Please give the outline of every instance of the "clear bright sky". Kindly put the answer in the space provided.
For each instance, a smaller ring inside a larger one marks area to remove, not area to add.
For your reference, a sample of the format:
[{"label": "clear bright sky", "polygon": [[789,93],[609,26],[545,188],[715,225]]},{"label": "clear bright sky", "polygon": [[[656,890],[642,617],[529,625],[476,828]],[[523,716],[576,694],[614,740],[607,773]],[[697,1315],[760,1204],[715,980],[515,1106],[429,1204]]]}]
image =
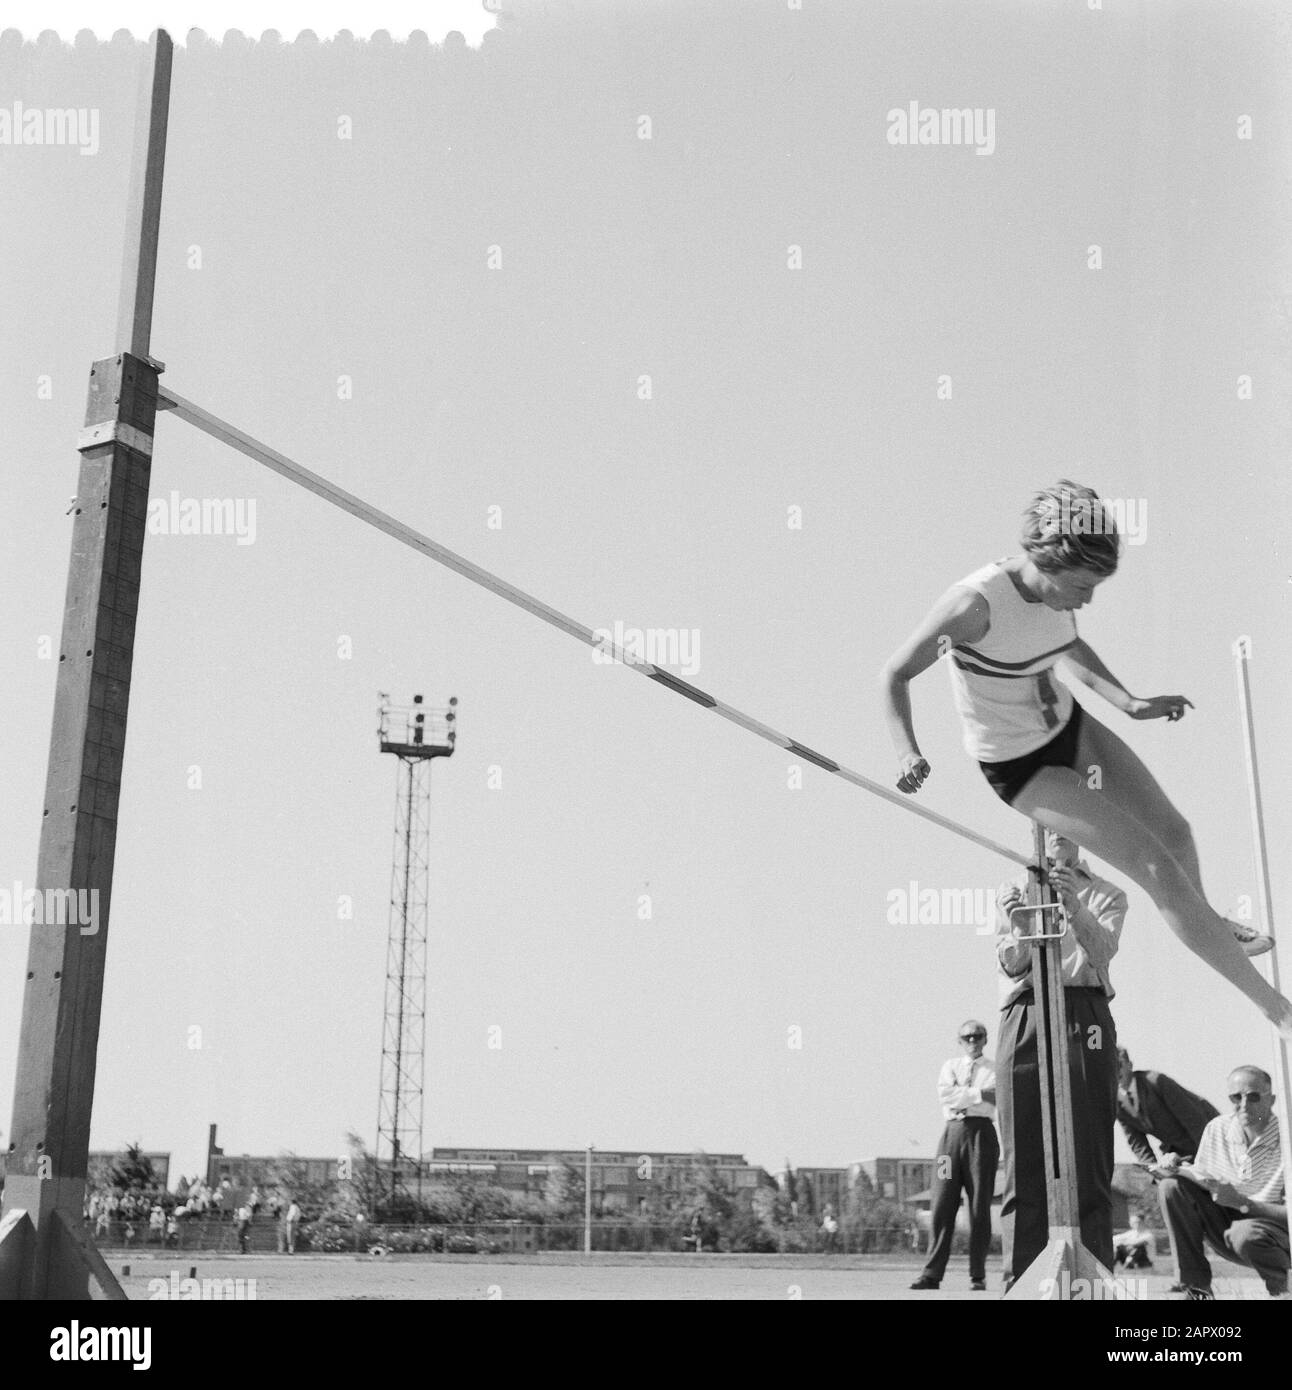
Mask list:
[{"label": "clear bright sky", "polygon": [[[153,342],[167,385],[586,623],[698,632],[698,686],[883,781],[895,774],[876,689],[880,665],[947,583],[1016,548],[1018,516],[1033,489],[1066,474],[1146,508],[1147,534],[1080,618],[1080,631],[1135,694],[1186,693],[1197,708],[1178,726],[1095,710],[1142,755],[1194,825],[1212,904],[1224,912],[1257,894],[1231,643],[1249,634],[1277,907],[1289,914],[1289,597],[1287,121],[1273,6],[849,4],[732,1],[724,6],[526,4],[478,50],[177,50]],[[172,1151],[174,1173],[199,1170],[210,1121],[228,1152],[327,1154],[376,1129],[395,767],[375,746],[377,691],[460,698],[458,753],[434,767],[425,1144],[737,1151],[770,1168],[932,1152],[940,1128],[933,1083],[965,1017],[997,1021],[992,949],[970,926],[889,926],[890,891],[995,887],[1011,866],[808,765],[719,720],[357,523],[171,418],[158,420],[152,495],[255,501],[256,537],[151,535],[145,551],[92,1142]],[[113,342],[135,79],[130,50],[0,51],[0,104],[99,110],[100,150],[0,145],[0,401],[5,417],[6,680],[0,686],[0,885],[34,882],[55,672],[39,643],[60,629],[87,369]],[[1172,939],[1137,887],[1131,893],[1113,1013],[1135,1058],[1218,1100],[1231,1065],[1272,1056],[1259,1015]],[[913,687],[917,730],[934,770],[923,802],[1023,850],[1028,827],[995,797],[961,748],[944,672],[931,670]],[[888,113],[911,104],[993,111],[995,149],[890,145]],[[0,1088],[15,1067],[27,931],[0,926]],[[470,4],[387,27],[480,39],[489,17]],[[304,27],[257,4],[251,31]]]}]

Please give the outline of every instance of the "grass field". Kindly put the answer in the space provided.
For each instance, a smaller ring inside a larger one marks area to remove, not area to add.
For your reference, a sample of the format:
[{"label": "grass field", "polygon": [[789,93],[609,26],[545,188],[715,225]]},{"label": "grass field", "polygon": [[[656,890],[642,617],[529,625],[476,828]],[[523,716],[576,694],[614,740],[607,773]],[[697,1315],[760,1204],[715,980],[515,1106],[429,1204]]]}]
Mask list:
[{"label": "grass field", "polygon": [[[518,1258],[420,1255],[377,1258],[338,1256],[203,1256],[114,1258],[108,1262],[132,1300],[166,1297],[194,1297],[200,1290],[180,1285],[195,1268],[197,1281],[245,1280],[241,1296],[261,1300],[737,1300],[960,1301],[996,1302],[1002,1289],[998,1271],[989,1271],[987,1293],[971,1293],[963,1262],[950,1270],[941,1290],[916,1294],[907,1287],[920,1270],[915,1261],[877,1257],[639,1255],[531,1255]],[[1218,1270],[1215,1291],[1220,1299],[1266,1298],[1259,1281],[1221,1277]],[[1148,1275],[1144,1289],[1151,1300],[1164,1298],[1171,1278],[1165,1273]],[[212,1287],[205,1296],[221,1296]]]}]

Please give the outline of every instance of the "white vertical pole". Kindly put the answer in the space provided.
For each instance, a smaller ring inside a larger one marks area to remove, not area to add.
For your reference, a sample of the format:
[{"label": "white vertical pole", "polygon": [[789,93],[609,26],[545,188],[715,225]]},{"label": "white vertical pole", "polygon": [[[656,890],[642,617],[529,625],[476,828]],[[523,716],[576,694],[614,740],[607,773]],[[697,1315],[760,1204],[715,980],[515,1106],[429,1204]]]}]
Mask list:
[{"label": "white vertical pole", "polygon": [[585,1253],[590,1254],[592,1249],[592,1158],[594,1145],[589,1144],[586,1151],[585,1168],[585,1212],[584,1249]]},{"label": "white vertical pole", "polygon": [[[1233,645],[1239,691],[1240,716],[1242,720],[1252,829],[1256,857],[1258,894],[1263,928],[1271,937],[1276,937],[1266,838],[1257,759],[1248,666],[1251,652],[1251,638],[1241,635]],[[1285,1202],[1292,1200],[1292,1114],[1289,1110],[1292,1082],[1289,1076],[1289,1059],[1287,1041],[1276,1031],[1275,1061],[1272,1071],[1279,1118],[1285,1187]],[[1270,983],[1282,994],[1277,941],[1266,958],[1270,969]]]}]

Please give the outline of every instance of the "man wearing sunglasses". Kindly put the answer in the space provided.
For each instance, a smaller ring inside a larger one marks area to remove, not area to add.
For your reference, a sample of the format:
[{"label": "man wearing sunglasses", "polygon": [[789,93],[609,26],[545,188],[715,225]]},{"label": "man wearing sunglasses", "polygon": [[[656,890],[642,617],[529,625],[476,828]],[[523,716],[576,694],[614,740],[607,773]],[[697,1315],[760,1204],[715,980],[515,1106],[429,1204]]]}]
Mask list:
[{"label": "man wearing sunglasses", "polygon": [[1176,1175],[1161,1180],[1158,1187],[1159,1199],[1176,1254],[1185,1300],[1212,1300],[1211,1269],[1204,1249],[1208,1245],[1224,1258],[1256,1269],[1271,1296],[1288,1299],[1289,1242],[1279,1123],[1273,1112],[1272,1081],[1263,1069],[1246,1065],[1230,1073],[1227,1090],[1232,1113],[1214,1118],[1204,1129],[1193,1164],[1180,1164]]},{"label": "man wearing sunglasses", "polygon": [[985,1263],[991,1235],[991,1208],[999,1157],[999,1146],[994,1125],[996,1080],[994,1063],[983,1055],[988,1031],[979,1021],[969,1019],[958,1031],[963,1054],[944,1063],[939,1075],[938,1092],[946,1124],[938,1149],[931,1207],[932,1240],[927,1263],[911,1289],[928,1290],[939,1288],[951,1253],[962,1190],[968,1195],[970,1220],[970,1287],[977,1292],[986,1290]]}]

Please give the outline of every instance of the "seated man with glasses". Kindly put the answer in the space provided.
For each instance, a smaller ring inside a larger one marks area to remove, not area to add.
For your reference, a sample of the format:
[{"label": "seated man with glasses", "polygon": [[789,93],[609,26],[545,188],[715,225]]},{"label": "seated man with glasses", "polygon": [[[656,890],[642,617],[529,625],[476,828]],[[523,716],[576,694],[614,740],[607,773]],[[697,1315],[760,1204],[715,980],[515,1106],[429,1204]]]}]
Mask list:
[{"label": "seated man with glasses", "polygon": [[985,1291],[985,1262],[991,1235],[991,1210],[1000,1150],[994,1126],[996,1081],[994,1063],[983,1055],[988,1030],[981,1023],[970,1019],[958,1031],[964,1055],[945,1061],[938,1077],[938,1093],[946,1125],[939,1144],[931,1199],[932,1239],[927,1263],[911,1289],[924,1290],[938,1289],[951,1253],[962,1190],[968,1194],[970,1221],[970,1289]]},{"label": "seated man with glasses", "polygon": [[1204,1250],[1207,1244],[1224,1258],[1256,1269],[1271,1296],[1288,1299],[1289,1239],[1279,1123],[1274,1113],[1271,1076],[1256,1066],[1243,1066],[1230,1073],[1227,1090],[1233,1113],[1216,1117],[1206,1125],[1193,1163],[1179,1165],[1176,1176],[1163,1179],[1158,1186],[1159,1201],[1175,1248],[1185,1300],[1212,1300],[1211,1269]]},{"label": "seated man with glasses", "polygon": [[[1048,879],[1067,916],[1068,928],[1060,943],[1060,968],[1064,990],[1080,1231],[1084,1246],[1109,1270],[1114,1262],[1112,1188],[1118,1077],[1117,1040],[1109,1004],[1114,994],[1108,968],[1118,948],[1127,905],[1125,892],[1091,872],[1074,841],[1046,832]],[[1005,1165],[1001,1226],[1006,1290],[1044,1250],[1050,1238],[1037,1041],[1037,1011],[1031,986],[1032,943],[1018,940],[1009,913],[1024,901],[1021,885],[1007,883],[998,894],[997,950],[1002,1016],[998,1037],[999,1105]],[[1021,927],[1026,934],[1036,929],[1035,920]]]}]

